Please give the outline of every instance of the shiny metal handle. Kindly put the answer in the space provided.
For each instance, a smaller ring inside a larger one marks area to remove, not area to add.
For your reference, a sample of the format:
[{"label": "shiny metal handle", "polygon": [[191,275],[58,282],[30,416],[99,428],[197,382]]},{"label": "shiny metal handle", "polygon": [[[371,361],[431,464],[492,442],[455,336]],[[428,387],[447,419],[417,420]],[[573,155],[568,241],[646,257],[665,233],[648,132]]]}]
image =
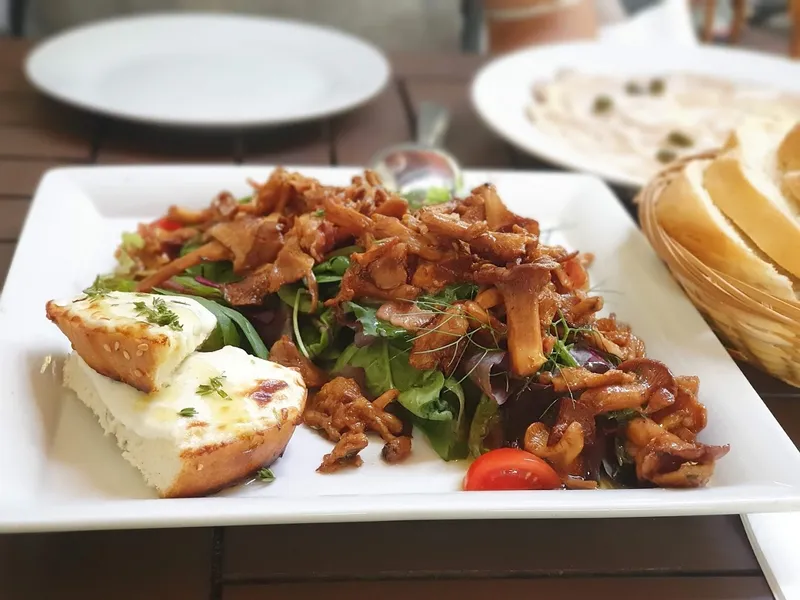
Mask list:
[{"label": "shiny metal handle", "polygon": [[420,105],[417,118],[417,143],[425,146],[436,147],[441,145],[448,127],[450,119],[449,111],[441,105],[429,102],[422,102]]}]

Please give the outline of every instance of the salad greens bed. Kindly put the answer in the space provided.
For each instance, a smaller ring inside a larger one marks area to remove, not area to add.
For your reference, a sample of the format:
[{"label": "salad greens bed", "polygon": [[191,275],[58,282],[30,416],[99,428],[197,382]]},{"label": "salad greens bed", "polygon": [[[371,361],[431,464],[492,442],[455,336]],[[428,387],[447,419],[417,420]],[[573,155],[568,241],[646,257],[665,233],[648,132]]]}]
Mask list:
[{"label": "salad greens bed", "polygon": [[[414,338],[425,333],[412,333],[376,316],[382,301],[345,302],[337,309],[325,307],[323,302],[337,295],[352,254],[364,249],[354,246],[337,250],[312,269],[320,294],[315,307],[305,281],[283,286],[260,306],[234,309],[226,303],[219,285],[238,280],[229,261],[210,262],[195,266],[170,279],[154,293],[192,297],[215,315],[218,325],[200,351],[212,351],[227,345],[235,345],[260,358],[268,359],[268,346],[287,334],[302,354],[331,375],[355,376],[373,398],[393,388],[400,392],[393,409],[423,432],[442,460],[453,460],[479,455],[491,449],[521,441],[528,423],[554,417],[557,395],[538,382],[538,374],[524,379],[511,376],[506,348],[480,343],[472,331],[464,336],[467,342],[450,377],[439,370],[419,370],[409,365],[409,355]],[[600,362],[612,367],[613,359],[580,342],[581,329],[570,328],[563,318],[551,326],[557,341],[542,371]],[[144,243],[137,233],[124,233],[118,254],[118,266],[115,274],[98,276],[86,293],[108,291],[134,291],[136,282],[129,276],[132,261],[127,251]],[[420,310],[441,314],[457,301],[474,299],[479,289],[473,284],[458,284],[415,300]],[[427,195],[408,199],[417,206],[448,201],[450,195],[433,189]],[[200,245],[198,240],[184,244],[181,256]]]}]

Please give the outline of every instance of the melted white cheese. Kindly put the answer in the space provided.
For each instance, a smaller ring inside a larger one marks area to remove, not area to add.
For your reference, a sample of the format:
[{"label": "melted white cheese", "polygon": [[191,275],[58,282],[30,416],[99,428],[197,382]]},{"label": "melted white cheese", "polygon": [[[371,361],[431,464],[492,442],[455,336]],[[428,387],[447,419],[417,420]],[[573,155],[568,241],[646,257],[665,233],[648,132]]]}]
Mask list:
[{"label": "melted white cheese", "polygon": [[[79,398],[99,415],[106,410],[117,423],[141,438],[153,440],[168,439],[184,450],[227,441],[249,431],[260,430],[273,424],[283,422],[281,410],[292,408],[302,411],[307,391],[300,375],[292,369],[249,355],[239,348],[227,346],[214,352],[195,352],[184,361],[172,377],[168,386],[149,395],[97,373],[74,353],[67,359],[64,369],[64,384],[78,394]],[[259,383],[267,380],[283,381],[287,386],[272,393],[267,401],[260,402],[250,394]],[[217,393],[198,393],[198,387],[218,377],[227,398]],[[197,413],[187,418],[178,414],[185,409],[193,409]]]},{"label": "melted white cheese", "polygon": [[[94,330],[116,330],[125,331],[127,335],[134,335],[144,342],[148,338],[166,337],[168,341],[168,351],[159,355],[159,365],[156,379],[160,381],[171,375],[182,361],[208,338],[217,325],[216,317],[211,312],[196,301],[189,298],[125,292],[111,292],[106,295],[91,297],[83,295],[71,300],[55,302],[60,306],[67,306],[69,317],[80,319],[85,326]],[[152,308],[156,300],[163,300],[168,310],[177,316],[175,327],[159,325],[148,320],[147,316],[137,309],[137,303],[143,303],[146,308]]]}]

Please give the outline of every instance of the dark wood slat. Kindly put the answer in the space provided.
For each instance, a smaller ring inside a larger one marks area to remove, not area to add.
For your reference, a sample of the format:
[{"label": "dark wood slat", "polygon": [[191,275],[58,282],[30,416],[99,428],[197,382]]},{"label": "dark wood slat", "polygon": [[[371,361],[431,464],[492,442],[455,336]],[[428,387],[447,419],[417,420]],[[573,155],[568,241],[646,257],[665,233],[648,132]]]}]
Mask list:
[{"label": "dark wood slat", "polygon": [[798,448],[800,450],[800,398],[794,397],[768,397],[764,398],[764,402]]},{"label": "dark wood slat", "polygon": [[89,160],[91,153],[91,134],[90,126],[75,124],[62,128],[0,127],[0,157],[47,159],[57,159],[81,161]]},{"label": "dark wood slat", "polygon": [[[629,574],[634,573],[737,573],[759,569],[738,516],[697,518],[495,521],[334,524],[229,528],[226,532],[226,550],[223,571],[226,579],[304,579],[311,576],[329,578],[375,578],[394,574],[445,575],[468,573],[486,576],[573,573]],[[332,551],[329,540],[346,540],[347,551]],[[659,541],[643,550],[642,537]],[[598,540],[602,540],[602,551],[598,551]]]},{"label": "dark wood slat", "polygon": [[0,196],[32,196],[36,187],[44,173],[49,169],[63,166],[65,164],[52,161],[30,160],[14,160],[0,159]]},{"label": "dark wood slat", "polygon": [[767,396],[794,397],[800,401],[800,388],[792,386],[746,363],[737,363],[751,384],[759,393],[762,397]]},{"label": "dark wood slat", "polygon": [[96,157],[97,162],[103,164],[160,163],[228,163],[235,161],[239,146],[236,134],[229,132],[203,132],[155,127],[132,123],[109,121],[102,126],[99,136]]},{"label": "dark wood slat", "polygon": [[0,40],[0,92],[18,92],[23,91],[32,93],[33,89],[25,78],[22,69],[24,58],[27,53],[33,45],[32,41],[26,40],[5,38]]},{"label": "dark wood slat", "polygon": [[376,99],[363,107],[334,121],[333,126],[333,135],[337,163],[343,165],[365,165],[378,150],[390,145],[410,140],[410,127],[401,95],[396,84],[391,85]]},{"label": "dark wood slat", "polygon": [[209,529],[176,529],[168,530],[94,532],[0,536],[0,597],[17,600],[37,600],[45,598],[56,598],[90,600],[138,600],[145,597],[151,600],[208,599],[210,577],[211,533]]},{"label": "dark wood slat", "polygon": [[512,159],[507,144],[489,130],[480,120],[471,105],[467,81],[447,82],[427,80],[409,79],[405,83],[411,104],[416,114],[421,101],[431,101],[441,104],[451,111],[451,122],[445,144],[448,150],[454,154],[464,167],[471,168],[481,167],[504,168],[512,168]]},{"label": "dark wood slat", "polygon": [[19,237],[25,217],[31,202],[27,199],[18,198],[20,199],[0,199],[0,240],[5,241],[14,241]]},{"label": "dark wood slat", "polygon": [[24,93],[0,93],[0,125],[63,128],[76,125],[89,126],[93,118],[91,115],[52,100],[40,94]]},{"label": "dark wood slat", "polygon": [[0,242],[0,291],[2,291],[8,270],[11,263],[16,246],[16,242]]},{"label": "dark wood slat", "polygon": [[311,123],[293,126],[283,127],[244,134],[243,147],[243,163],[262,163],[286,165],[330,165],[332,150],[330,135],[330,127],[328,121],[317,121]]},{"label": "dark wood slat", "polygon": [[18,38],[8,38],[0,40],[1,45],[0,48],[0,72],[13,71],[21,71],[25,57],[35,43],[31,40]]},{"label": "dark wood slat", "polygon": [[421,77],[442,80],[457,80],[470,81],[480,66],[489,60],[485,57],[469,54],[444,53],[440,54],[422,53],[401,53],[389,55],[395,76],[399,78],[414,77]]},{"label": "dark wood slat", "polygon": [[[484,600],[488,598],[552,598],[556,599],[587,598],[612,598],[616,600],[678,600],[773,600],[765,579],[758,577],[649,578],[589,578],[573,579],[565,578],[518,580],[478,580],[321,583],[313,583],[229,586],[224,589],[223,600],[299,600],[323,598],[327,600],[350,600],[354,598],[379,598],[383,600],[405,600],[410,597],[419,600],[438,600],[449,597],[461,600]],[[463,548],[463,553],[481,552],[480,547]],[[375,540],[376,546],[382,542]]]}]

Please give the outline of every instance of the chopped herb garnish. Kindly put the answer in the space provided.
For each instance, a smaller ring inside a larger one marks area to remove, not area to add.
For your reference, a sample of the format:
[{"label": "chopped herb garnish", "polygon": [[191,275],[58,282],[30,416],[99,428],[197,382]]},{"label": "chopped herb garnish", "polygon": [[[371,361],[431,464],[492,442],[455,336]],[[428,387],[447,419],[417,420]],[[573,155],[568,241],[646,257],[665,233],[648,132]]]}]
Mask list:
[{"label": "chopped herb garnish", "polygon": [[595,114],[604,114],[609,112],[613,107],[613,101],[609,96],[601,95],[596,97],[593,104],[593,109],[592,109]]},{"label": "chopped herb garnish", "polygon": [[693,139],[686,134],[680,131],[675,130],[670,132],[667,137],[667,142],[672,145],[677,147],[684,148],[692,147],[694,143]]},{"label": "chopped herb garnish", "polygon": [[673,151],[669,149],[660,149],[656,155],[657,160],[662,163],[669,163],[677,158],[677,154]]},{"label": "chopped herb garnish", "polygon": [[629,81],[631,82],[626,83],[625,88],[626,93],[630,95],[640,95],[644,93],[644,88],[638,83],[633,81]]},{"label": "chopped herb garnish", "polygon": [[192,407],[182,408],[179,412],[178,410],[178,415],[182,417],[192,417],[196,415],[198,411],[194,408]]},{"label": "chopped herb garnish", "polygon": [[225,378],[224,373],[218,376],[210,378],[208,384],[202,384],[197,387],[196,393],[202,396],[213,394],[217,394],[221,398],[230,400],[230,396],[226,393],[222,387],[222,383]]},{"label": "chopped herb garnish", "polygon": [[160,298],[153,298],[152,307],[148,307],[143,301],[134,302],[134,308],[137,314],[143,317],[150,323],[161,326],[165,326],[177,331],[184,330],[180,322],[179,323],[178,315],[169,308],[164,300]]},{"label": "chopped herb garnish", "polygon": [[258,480],[268,483],[273,482],[276,478],[273,472],[268,468],[261,468],[256,472],[256,476]]},{"label": "chopped herb garnish", "polygon": [[666,86],[665,81],[659,78],[655,78],[650,81],[648,88],[651,95],[660,95],[664,93]]},{"label": "chopped herb garnish", "polygon": [[323,217],[325,216],[325,211],[322,209],[318,209],[313,212],[313,216],[322,218]]}]

